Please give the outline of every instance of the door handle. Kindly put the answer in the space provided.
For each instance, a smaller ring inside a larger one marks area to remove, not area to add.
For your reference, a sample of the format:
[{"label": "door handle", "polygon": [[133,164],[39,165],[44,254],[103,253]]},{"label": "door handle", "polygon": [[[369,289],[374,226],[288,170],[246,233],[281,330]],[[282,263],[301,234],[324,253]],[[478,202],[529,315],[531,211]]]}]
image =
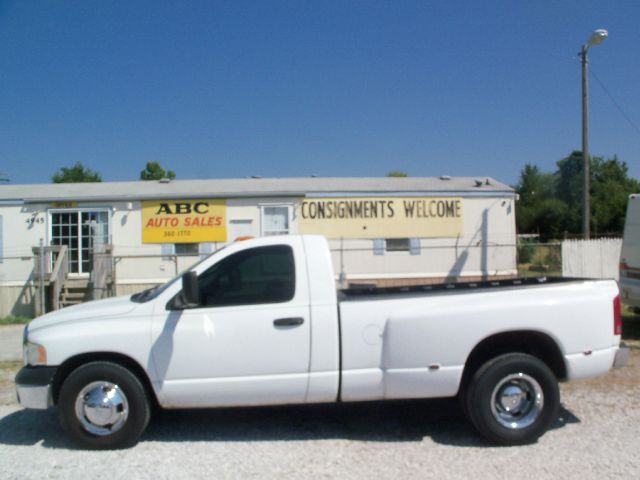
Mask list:
[{"label": "door handle", "polygon": [[296,326],[301,325],[304,323],[304,319],[301,317],[289,317],[287,318],[283,318],[277,319],[273,321],[274,326],[279,327]]}]

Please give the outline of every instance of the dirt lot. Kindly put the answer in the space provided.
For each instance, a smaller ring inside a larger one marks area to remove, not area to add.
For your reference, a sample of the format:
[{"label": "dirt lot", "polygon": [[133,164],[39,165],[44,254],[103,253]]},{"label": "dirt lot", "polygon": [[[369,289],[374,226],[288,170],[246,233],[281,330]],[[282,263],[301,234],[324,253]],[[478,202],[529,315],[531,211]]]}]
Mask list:
[{"label": "dirt lot", "polygon": [[14,379],[17,372],[22,367],[22,362],[16,361],[11,361],[7,362],[0,362],[0,405],[9,405],[16,402],[16,396],[15,392]]}]

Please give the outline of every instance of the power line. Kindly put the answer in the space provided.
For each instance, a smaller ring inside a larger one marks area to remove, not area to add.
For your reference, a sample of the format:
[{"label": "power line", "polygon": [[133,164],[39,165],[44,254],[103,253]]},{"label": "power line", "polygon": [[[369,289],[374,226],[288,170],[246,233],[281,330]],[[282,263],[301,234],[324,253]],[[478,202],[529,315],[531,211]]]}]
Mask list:
[{"label": "power line", "polygon": [[609,98],[613,104],[631,126],[638,134],[640,137],[640,129],[627,114],[624,110],[618,103],[608,90],[600,79],[593,70],[593,67],[591,67],[590,72],[599,84],[605,93]]}]

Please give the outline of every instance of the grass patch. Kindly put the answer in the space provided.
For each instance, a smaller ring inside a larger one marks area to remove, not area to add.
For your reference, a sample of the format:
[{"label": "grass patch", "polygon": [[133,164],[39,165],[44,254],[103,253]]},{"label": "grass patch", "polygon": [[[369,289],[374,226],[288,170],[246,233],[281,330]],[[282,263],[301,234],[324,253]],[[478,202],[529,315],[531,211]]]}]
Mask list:
[{"label": "grass patch", "polygon": [[531,277],[562,277],[562,270],[558,269],[543,268],[532,264],[518,264],[518,277],[526,278]]},{"label": "grass patch", "polygon": [[0,319],[0,325],[25,324],[28,323],[31,319],[27,317],[10,315]]},{"label": "grass patch", "polygon": [[536,243],[523,242],[518,245],[518,276],[523,277],[562,276],[561,245],[557,243],[544,244]]}]

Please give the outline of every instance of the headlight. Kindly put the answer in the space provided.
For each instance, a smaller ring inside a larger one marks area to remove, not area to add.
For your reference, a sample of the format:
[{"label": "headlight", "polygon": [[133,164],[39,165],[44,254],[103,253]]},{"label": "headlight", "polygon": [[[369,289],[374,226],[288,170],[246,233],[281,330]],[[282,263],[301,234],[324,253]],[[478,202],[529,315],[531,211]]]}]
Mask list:
[{"label": "headlight", "polygon": [[23,356],[24,364],[33,366],[40,365],[46,365],[46,350],[43,346],[33,343],[27,341],[23,346]]}]

